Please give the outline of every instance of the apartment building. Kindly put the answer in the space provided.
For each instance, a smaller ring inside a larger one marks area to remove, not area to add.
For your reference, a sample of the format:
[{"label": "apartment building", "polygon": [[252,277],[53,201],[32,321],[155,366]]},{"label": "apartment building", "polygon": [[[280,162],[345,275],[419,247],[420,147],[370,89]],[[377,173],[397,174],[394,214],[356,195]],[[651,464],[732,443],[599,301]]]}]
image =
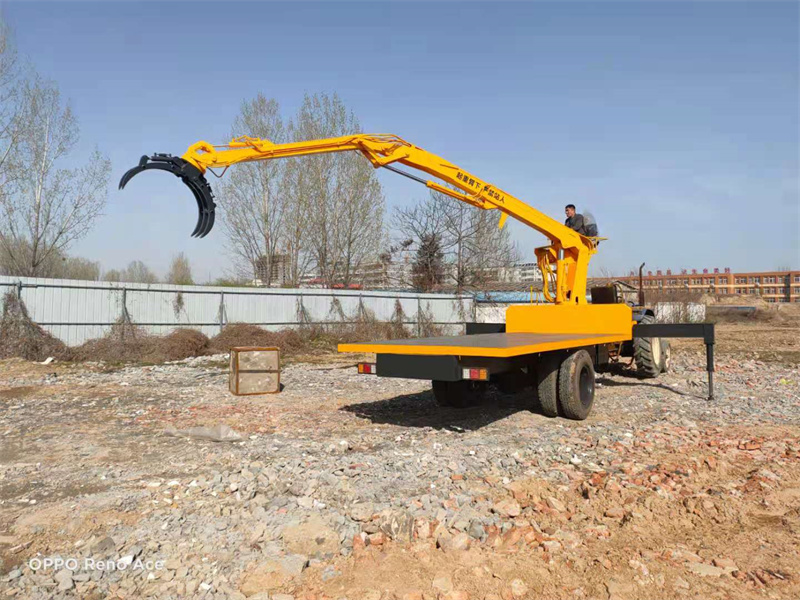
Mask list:
[{"label": "apartment building", "polygon": [[[643,286],[645,290],[685,291],[720,296],[757,296],[769,303],[800,302],[800,271],[732,272],[730,268],[715,269],[689,270],[684,269],[676,273],[668,269],[664,272],[658,270],[654,273],[648,270],[643,276]],[[632,273],[619,279],[638,286],[638,273]]]}]

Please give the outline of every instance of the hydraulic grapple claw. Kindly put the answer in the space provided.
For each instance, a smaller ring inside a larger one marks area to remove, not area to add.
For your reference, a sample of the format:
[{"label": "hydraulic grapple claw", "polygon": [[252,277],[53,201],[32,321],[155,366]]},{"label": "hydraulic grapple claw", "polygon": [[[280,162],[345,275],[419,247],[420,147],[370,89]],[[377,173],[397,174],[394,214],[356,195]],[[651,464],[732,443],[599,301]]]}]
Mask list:
[{"label": "hydraulic grapple claw", "polygon": [[191,189],[198,206],[198,218],[196,226],[191,237],[205,237],[211,230],[214,224],[215,205],[213,192],[204,175],[197,167],[182,158],[166,154],[155,154],[149,157],[143,155],[138,165],[127,171],[122,177],[119,184],[119,189],[123,189],[134,176],[143,171],[153,169],[167,171],[178,177]]}]

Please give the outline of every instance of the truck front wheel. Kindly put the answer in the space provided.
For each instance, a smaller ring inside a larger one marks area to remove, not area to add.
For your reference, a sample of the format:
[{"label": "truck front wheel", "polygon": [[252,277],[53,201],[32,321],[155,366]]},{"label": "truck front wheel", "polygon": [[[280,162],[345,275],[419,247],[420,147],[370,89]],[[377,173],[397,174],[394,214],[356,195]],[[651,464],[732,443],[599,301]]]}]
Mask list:
[{"label": "truck front wheel", "polygon": [[[661,373],[664,366],[666,357],[662,355],[662,350],[668,350],[668,345],[662,345],[660,338],[655,337],[651,338],[635,338],[633,341],[633,353],[638,375],[645,378],[655,378]],[[642,324],[650,324],[655,323],[655,318],[650,315],[645,315],[640,322]]]}]

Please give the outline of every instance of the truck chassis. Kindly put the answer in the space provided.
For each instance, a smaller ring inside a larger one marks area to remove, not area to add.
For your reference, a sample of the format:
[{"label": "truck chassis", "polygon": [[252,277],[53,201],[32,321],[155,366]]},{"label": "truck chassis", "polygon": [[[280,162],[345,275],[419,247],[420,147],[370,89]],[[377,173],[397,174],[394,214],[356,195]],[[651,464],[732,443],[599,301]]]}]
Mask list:
[{"label": "truck chassis", "polygon": [[[609,341],[610,336],[602,334],[575,334],[506,332],[506,324],[466,323],[466,335],[341,345],[339,350],[345,352],[375,352],[376,363],[359,363],[359,372],[379,376],[431,380],[436,401],[442,406],[465,407],[480,403],[489,382],[496,383],[503,391],[527,394],[531,405],[547,416],[582,420],[588,417],[594,400],[596,370],[606,367],[624,343],[642,339],[660,347],[662,338],[701,338],[706,346],[706,367],[708,378],[708,399],[713,400],[714,344],[714,325],[709,323],[691,324],[636,323],[632,325],[631,335]],[[667,370],[666,357],[662,357],[659,371]]]}]

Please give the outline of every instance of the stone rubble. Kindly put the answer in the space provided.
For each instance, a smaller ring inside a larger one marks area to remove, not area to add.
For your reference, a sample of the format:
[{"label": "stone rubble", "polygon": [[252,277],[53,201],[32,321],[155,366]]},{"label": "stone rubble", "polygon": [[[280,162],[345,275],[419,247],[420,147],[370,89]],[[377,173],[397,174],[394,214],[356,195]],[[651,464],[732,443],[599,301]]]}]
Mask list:
[{"label": "stone rubble", "polygon": [[[763,562],[748,565],[721,554],[712,556],[700,545],[633,550],[609,571],[613,557],[600,549],[617,538],[647,537],[650,523],[679,526],[726,525],[738,518],[734,507],[752,497],[763,503],[800,477],[800,378],[796,365],[718,358],[718,400],[705,401],[702,362],[692,355],[678,354],[670,375],[644,382],[619,373],[601,374],[594,415],[584,422],[549,419],[522,409],[519,398],[494,393],[492,405],[462,410],[437,408],[426,382],[360,376],[342,362],[289,365],[282,374],[285,391],[275,396],[235,398],[227,394],[226,356],[204,357],[155,366],[47,365],[26,370],[17,364],[0,378],[0,432],[2,464],[0,475],[0,587],[8,598],[111,597],[295,599],[349,598],[518,599],[537,596],[553,568],[598,569],[608,575],[564,590],[553,588],[549,597],[635,598],[642,587],[689,598],[721,584],[743,596],[766,588],[780,596],[800,580],[800,572]],[[528,556],[545,570],[539,579],[524,571],[485,573],[477,566],[467,579],[449,568],[393,595],[378,584],[335,596],[323,591],[352,580],[350,564],[397,549],[458,563],[466,556]],[[124,570],[31,569],[29,560],[57,556],[88,560],[114,560]],[[137,561],[162,561],[162,568],[133,568]]]}]

